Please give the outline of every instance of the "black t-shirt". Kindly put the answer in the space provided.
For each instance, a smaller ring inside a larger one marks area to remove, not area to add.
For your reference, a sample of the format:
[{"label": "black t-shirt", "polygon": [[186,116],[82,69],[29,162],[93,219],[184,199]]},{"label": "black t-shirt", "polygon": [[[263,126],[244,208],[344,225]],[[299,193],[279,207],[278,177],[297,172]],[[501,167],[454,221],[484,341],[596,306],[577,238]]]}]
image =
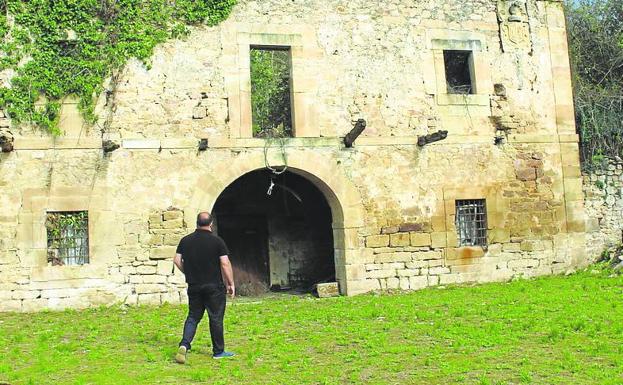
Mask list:
[{"label": "black t-shirt", "polygon": [[183,237],[177,247],[176,252],[182,255],[183,265],[186,282],[190,284],[223,284],[220,263],[220,256],[228,255],[229,253],[224,241],[219,237],[207,230],[196,229],[195,232]]}]

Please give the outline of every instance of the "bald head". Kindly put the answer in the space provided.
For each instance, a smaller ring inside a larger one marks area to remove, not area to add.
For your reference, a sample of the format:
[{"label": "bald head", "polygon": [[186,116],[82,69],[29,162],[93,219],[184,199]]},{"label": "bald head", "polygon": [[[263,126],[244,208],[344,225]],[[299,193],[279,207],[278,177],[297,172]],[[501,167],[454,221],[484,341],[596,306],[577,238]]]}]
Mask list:
[{"label": "bald head", "polygon": [[213,220],[213,219],[212,215],[208,212],[201,212],[197,215],[197,219],[196,223],[198,228],[201,227],[207,227],[211,225]]}]

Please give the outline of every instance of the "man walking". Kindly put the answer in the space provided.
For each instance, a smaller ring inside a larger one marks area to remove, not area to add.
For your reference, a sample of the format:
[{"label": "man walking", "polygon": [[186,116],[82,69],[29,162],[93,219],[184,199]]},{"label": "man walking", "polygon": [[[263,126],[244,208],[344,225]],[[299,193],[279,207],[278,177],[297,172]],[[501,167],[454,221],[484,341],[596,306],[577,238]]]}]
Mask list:
[{"label": "man walking", "polygon": [[[232,267],[228,255],[228,250],[223,240],[212,233],[212,215],[207,212],[200,212],[197,217],[197,227],[195,231],[181,239],[176,251],[174,262],[178,269],[184,273],[188,288],[188,301],[189,311],[184,326],[183,335],[175,358],[178,363],[182,364],[186,363],[186,354],[191,348],[191,344],[196,332],[197,327],[207,309],[208,313],[210,332],[212,342],[213,358],[225,358],[235,355],[224,350],[224,340],[223,321],[226,304],[226,296],[225,291],[233,298],[235,294],[235,290]],[[222,283],[224,277],[226,285]]]}]

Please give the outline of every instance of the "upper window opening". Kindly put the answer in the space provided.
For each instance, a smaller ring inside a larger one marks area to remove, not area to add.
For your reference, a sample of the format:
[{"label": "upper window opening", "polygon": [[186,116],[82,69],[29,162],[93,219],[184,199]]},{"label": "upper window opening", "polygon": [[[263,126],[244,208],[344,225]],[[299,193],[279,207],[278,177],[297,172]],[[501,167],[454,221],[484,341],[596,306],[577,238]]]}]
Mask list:
[{"label": "upper window opening", "polygon": [[76,211],[74,212],[48,212],[46,218],[47,242],[48,263],[55,265],[81,265],[89,263],[88,230],[88,213],[85,211]]},{"label": "upper window opening", "polygon": [[472,59],[472,51],[458,50],[444,50],[444,61],[447,89],[448,94],[474,94],[471,65]]},{"label": "upper window opening", "polygon": [[456,200],[456,227],[458,232],[459,242],[459,246],[481,246],[486,247],[487,243],[487,236],[486,231],[487,227],[486,204],[484,199],[476,200]]},{"label": "upper window opening", "polygon": [[253,137],[293,136],[292,121],[291,90],[291,53],[289,47],[251,47],[250,54],[252,119]]}]

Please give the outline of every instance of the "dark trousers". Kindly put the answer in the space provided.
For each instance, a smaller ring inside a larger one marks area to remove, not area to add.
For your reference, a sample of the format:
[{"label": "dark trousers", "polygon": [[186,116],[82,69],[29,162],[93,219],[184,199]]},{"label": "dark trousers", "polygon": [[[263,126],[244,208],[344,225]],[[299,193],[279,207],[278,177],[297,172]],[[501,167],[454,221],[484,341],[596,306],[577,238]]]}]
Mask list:
[{"label": "dark trousers", "polygon": [[188,291],[189,312],[184,326],[183,337],[179,345],[184,346],[190,351],[192,341],[195,335],[197,327],[203,316],[205,311],[207,310],[209,318],[210,335],[211,335],[213,353],[218,354],[224,351],[224,334],[223,321],[226,304],[226,298],[225,287],[221,284],[216,285],[210,284],[189,284]]}]

